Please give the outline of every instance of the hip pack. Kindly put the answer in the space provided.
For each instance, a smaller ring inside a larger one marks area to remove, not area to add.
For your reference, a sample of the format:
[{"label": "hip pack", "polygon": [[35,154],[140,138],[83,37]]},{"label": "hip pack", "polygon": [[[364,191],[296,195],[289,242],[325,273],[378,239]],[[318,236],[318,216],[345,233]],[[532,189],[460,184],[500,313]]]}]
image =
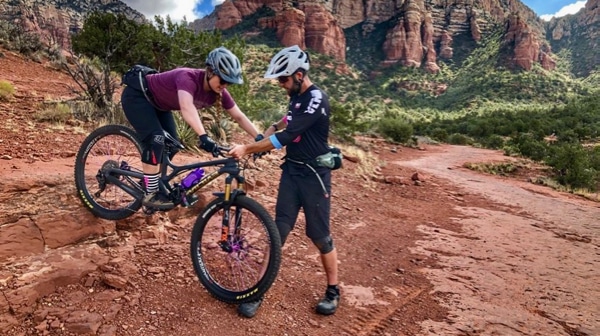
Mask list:
[{"label": "hip pack", "polygon": [[317,157],[316,160],[318,166],[326,167],[334,170],[338,169],[342,167],[343,154],[342,154],[340,149],[334,146],[329,145],[329,152],[328,152]]},{"label": "hip pack", "polygon": [[145,97],[156,109],[161,110],[156,105],[154,101],[151,93],[148,87],[147,81],[145,77],[149,74],[156,74],[160,72],[152,68],[142,65],[137,64],[132,67],[123,75],[121,84],[132,88],[143,93]]},{"label": "hip pack", "polygon": [[123,75],[122,80],[122,85],[126,85],[139,91],[143,91],[146,95],[148,90],[146,79],[145,81],[145,76],[149,74],[155,74],[159,72],[152,68],[142,65],[134,65]]}]

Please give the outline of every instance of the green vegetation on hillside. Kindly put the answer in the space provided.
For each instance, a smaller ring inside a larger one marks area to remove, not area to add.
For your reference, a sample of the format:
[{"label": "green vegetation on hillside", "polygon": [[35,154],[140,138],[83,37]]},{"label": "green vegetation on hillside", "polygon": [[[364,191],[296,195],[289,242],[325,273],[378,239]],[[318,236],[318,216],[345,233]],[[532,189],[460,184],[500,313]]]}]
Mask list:
[{"label": "green vegetation on hillside", "polygon": [[[460,37],[466,41],[455,46],[455,62],[439,63],[440,71],[434,75],[421,69],[394,65],[381,66],[384,56],[380,51],[387,31],[394,24],[392,20],[369,27],[370,33],[364,36],[365,25],[361,24],[346,30],[348,48],[346,64],[310,50],[312,65],[309,73],[314,82],[329,94],[332,107],[333,136],[350,141],[356,133],[376,133],[399,143],[415,141],[413,135],[432,137],[437,140],[458,144],[471,144],[504,149],[507,154],[526,156],[552,166],[559,182],[575,187],[595,188],[598,181],[599,160],[597,147],[587,145],[596,141],[600,133],[599,106],[599,70],[592,71],[587,78],[577,79],[572,75],[571,52],[565,49],[555,56],[558,68],[548,72],[537,65],[530,71],[514,71],[503,65],[501,29],[484,37],[480,42],[469,41],[468,35]],[[120,15],[94,13],[86,21],[82,30],[71,37],[77,62],[73,65],[62,63],[67,70],[76,67],[71,76],[81,81],[87,96],[99,107],[105,118],[114,118],[116,103],[111,100],[120,75],[134,63],[143,63],[164,71],[180,66],[203,67],[206,54],[215,47],[224,45],[236,53],[244,65],[246,82],[229,88],[240,108],[256,122],[266,127],[283,115],[286,107],[284,94],[275,82],[262,78],[271,56],[280,49],[273,30],[260,30],[258,21],[273,14],[265,7],[231,30],[193,33],[184,22],[179,24],[157,17],[153,24],[139,24]],[[220,134],[230,130],[226,123],[221,124],[222,114],[210,107],[206,112],[215,121],[212,125],[227,131],[214,130]],[[0,35],[0,42],[7,47],[17,38]],[[559,137],[557,142],[548,143],[543,140],[552,133]],[[182,128],[182,134],[194,135]]]}]

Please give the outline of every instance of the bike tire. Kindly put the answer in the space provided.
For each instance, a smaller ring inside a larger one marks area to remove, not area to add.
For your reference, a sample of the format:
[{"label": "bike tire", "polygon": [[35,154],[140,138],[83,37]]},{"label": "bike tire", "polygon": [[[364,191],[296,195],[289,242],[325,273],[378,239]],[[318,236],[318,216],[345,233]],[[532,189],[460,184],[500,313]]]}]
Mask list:
[{"label": "bike tire", "polygon": [[[110,166],[118,166],[126,164],[129,169],[142,172],[141,154],[142,148],[135,131],[123,125],[107,125],[99,128],[90,133],[82,143],[77,153],[74,170],[75,181],[77,196],[91,213],[100,218],[111,220],[120,220],[131,216],[141,208],[142,202],[141,197],[134,197],[115,185],[109,183],[102,189],[100,180],[103,173],[103,168]],[[143,193],[142,181],[134,181],[128,177],[120,177],[123,181],[127,180],[129,185]]]},{"label": "bike tire", "polygon": [[[221,197],[210,202],[198,217],[193,227],[191,239],[191,256],[195,272],[201,283],[213,297],[223,302],[236,304],[253,301],[263,296],[275,281],[281,262],[281,242],[279,232],[273,219],[264,207],[254,200],[244,195],[239,195],[230,204],[230,224],[232,217],[234,223],[241,217],[241,230],[239,234],[235,234],[234,243],[234,250],[229,252],[223,250],[218,244],[221,237],[222,218],[226,203]],[[234,216],[238,208],[241,216]]]}]

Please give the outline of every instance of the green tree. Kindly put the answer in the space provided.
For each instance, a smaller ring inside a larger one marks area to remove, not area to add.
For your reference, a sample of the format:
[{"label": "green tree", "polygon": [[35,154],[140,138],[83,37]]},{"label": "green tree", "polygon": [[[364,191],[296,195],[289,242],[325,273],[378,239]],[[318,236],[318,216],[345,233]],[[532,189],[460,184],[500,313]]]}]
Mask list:
[{"label": "green tree", "polygon": [[158,35],[154,33],[155,29],[149,24],[141,24],[129,19],[123,14],[118,14],[94,12],[85,20],[82,30],[72,36],[72,47],[74,52],[90,58],[98,58],[104,62],[107,71],[114,70],[123,74],[132,64],[139,63],[153,65],[152,45]]},{"label": "green tree", "polygon": [[573,188],[587,188],[592,189],[596,188],[597,172],[591,165],[590,155],[583,146],[577,143],[566,143],[552,148],[552,153],[547,160],[547,163],[552,166],[557,176],[559,183],[570,186]]}]

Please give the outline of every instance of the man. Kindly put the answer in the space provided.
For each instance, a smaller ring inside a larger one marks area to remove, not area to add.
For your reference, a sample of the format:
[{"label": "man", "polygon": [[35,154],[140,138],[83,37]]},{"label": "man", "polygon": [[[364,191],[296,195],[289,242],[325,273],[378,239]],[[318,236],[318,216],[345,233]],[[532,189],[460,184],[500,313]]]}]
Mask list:
[{"label": "man", "polygon": [[[306,221],[306,234],[320,251],[321,259],[327,277],[327,287],[324,298],[317,304],[316,311],[321,314],[328,315],[335,313],[340,301],[340,293],[338,285],[337,253],[330,234],[330,211],[331,169],[316,164],[316,158],[329,152],[328,142],[330,109],[327,95],[311,82],[307,74],[310,64],[309,56],[296,45],[282,50],[273,57],[264,77],[270,79],[277,78],[280,86],[286,90],[290,98],[287,115],[281,120],[269,127],[265,133],[265,139],[251,144],[234,146],[229,153],[232,157],[240,158],[248,154],[268,151],[275,148],[280,149],[286,147],[285,162],[281,165],[282,171],[277,198],[275,219],[283,244],[294,226],[300,209],[303,209]],[[243,316],[250,318],[255,315],[262,302],[261,300],[242,304],[238,308],[238,312]]]}]

